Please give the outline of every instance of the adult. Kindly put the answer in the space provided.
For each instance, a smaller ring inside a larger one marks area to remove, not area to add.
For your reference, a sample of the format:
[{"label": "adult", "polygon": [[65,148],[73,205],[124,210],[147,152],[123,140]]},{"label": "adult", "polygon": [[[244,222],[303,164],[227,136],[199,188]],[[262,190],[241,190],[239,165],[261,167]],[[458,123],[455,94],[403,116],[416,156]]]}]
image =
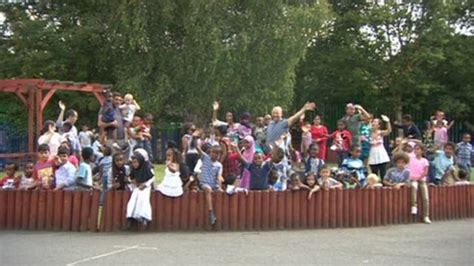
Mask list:
[{"label": "adult", "polygon": [[402,123],[399,123],[397,120],[394,124],[394,125],[403,130],[403,136],[404,138],[413,139],[418,139],[420,140],[422,135],[419,129],[414,123],[411,115],[407,114],[404,114],[402,118]]},{"label": "adult", "polygon": [[271,145],[281,138],[284,134],[288,133],[290,127],[297,122],[298,122],[300,117],[307,111],[314,110],[316,107],[315,103],[307,102],[300,110],[288,119],[283,119],[283,109],[279,106],[274,107],[272,111],[272,121],[268,124],[267,131],[267,137],[266,141],[267,145]]},{"label": "adult", "polygon": [[[106,134],[107,140],[106,145],[110,147],[115,143],[123,150],[128,148],[127,134],[125,132],[125,128],[123,122],[123,116],[121,111],[119,107],[123,101],[122,96],[119,92],[114,92],[113,95],[114,119],[114,121],[109,123],[103,122],[102,115],[102,108],[100,109],[98,119],[98,126],[103,128],[111,126],[115,127],[116,137],[113,131],[107,131]],[[124,157],[128,158],[128,154]]]},{"label": "adult", "polygon": [[341,120],[345,121],[347,125],[347,130],[349,130],[352,134],[352,145],[359,145],[360,147],[360,133],[359,135],[360,122],[362,121],[363,117],[368,117],[370,116],[368,112],[361,106],[359,105],[355,105],[351,103],[347,103],[345,111],[345,115]]},{"label": "adult", "polygon": [[232,112],[227,112],[225,116],[225,122],[221,121],[217,119],[217,113],[220,107],[220,105],[216,100],[213,104],[213,111],[212,122],[213,126],[217,127],[220,126],[227,126],[227,135],[233,138],[237,138],[238,136],[238,132],[240,125],[239,123],[234,122],[234,117]]},{"label": "adult", "polygon": [[319,159],[326,161],[327,151],[328,130],[326,126],[322,125],[322,116],[320,115],[316,115],[313,120],[313,124],[312,124],[310,129],[311,135],[313,142],[314,143],[318,144],[319,148]]},{"label": "adult", "polygon": [[368,161],[369,167],[370,165],[371,172],[377,175],[383,179],[386,173],[387,165],[390,161],[387,151],[384,146],[384,137],[389,135],[392,130],[389,118],[382,114],[382,120],[387,124],[387,129],[382,131],[381,126],[381,120],[377,118],[373,119],[372,124],[372,129],[371,138],[370,142],[371,144]]},{"label": "adult", "polygon": [[[76,127],[75,124],[76,123],[78,118],[78,112],[72,109],[68,110],[65,114],[66,106],[62,101],[59,101],[60,113],[56,122],[56,126],[58,130],[61,134],[65,131],[64,130],[63,126],[65,122],[69,122],[72,126],[70,132],[71,132],[73,136],[78,137],[78,132]],[[66,113],[66,118],[64,121],[64,116]]]},{"label": "adult", "polygon": [[62,135],[56,132],[56,125],[53,120],[49,120],[45,121],[42,129],[40,132],[40,136],[38,140],[38,145],[46,144],[49,146],[51,158],[52,157],[57,155],[58,148],[60,147],[62,140]]}]

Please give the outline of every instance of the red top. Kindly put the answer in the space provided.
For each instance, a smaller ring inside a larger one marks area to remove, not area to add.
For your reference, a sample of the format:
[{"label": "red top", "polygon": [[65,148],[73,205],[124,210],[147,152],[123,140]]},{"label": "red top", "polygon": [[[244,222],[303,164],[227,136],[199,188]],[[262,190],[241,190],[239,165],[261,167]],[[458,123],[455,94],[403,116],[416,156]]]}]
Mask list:
[{"label": "red top", "polygon": [[352,143],[352,134],[350,131],[346,130],[337,130],[331,134],[330,137],[334,139],[333,144],[336,145],[337,149],[335,150],[340,151],[350,151],[350,150]]},{"label": "red top", "polygon": [[33,178],[36,180],[41,182],[41,185],[43,189],[47,189],[52,187],[54,180],[55,164],[54,160],[50,160],[50,161],[41,162],[37,162],[34,167],[33,174]]},{"label": "red top", "polygon": [[0,180],[0,188],[5,184],[8,179],[13,179],[14,181],[14,185],[17,189],[18,188],[19,184],[18,180],[19,181],[18,177],[15,177],[5,176],[1,179]]}]

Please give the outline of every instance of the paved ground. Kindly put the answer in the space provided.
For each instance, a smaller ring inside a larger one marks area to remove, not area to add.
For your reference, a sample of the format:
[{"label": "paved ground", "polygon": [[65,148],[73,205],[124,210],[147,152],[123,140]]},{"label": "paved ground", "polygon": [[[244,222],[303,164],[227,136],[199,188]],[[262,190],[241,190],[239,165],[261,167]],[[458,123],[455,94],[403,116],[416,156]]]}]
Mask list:
[{"label": "paved ground", "polygon": [[296,265],[304,264],[321,265],[391,265],[399,264],[406,265],[471,265],[474,252],[474,219],[466,220],[434,223],[430,225],[420,224],[358,229],[313,230],[293,231],[255,232],[205,233],[124,233],[105,234],[91,233],[62,233],[15,231],[0,232],[0,265],[105,265],[128,264],[142,265],[185,264],[273,264]]}]

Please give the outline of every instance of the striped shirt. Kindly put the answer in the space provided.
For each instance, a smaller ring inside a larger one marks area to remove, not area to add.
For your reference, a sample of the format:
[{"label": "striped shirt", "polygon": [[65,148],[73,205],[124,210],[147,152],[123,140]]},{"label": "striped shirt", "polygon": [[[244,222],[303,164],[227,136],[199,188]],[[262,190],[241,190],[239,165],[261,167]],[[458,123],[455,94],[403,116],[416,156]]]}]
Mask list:
[{"label": "striped shirt", "polygon": [[201,179],[200,181],[201,185],[207,185],[211,187],[212,188],[217,188],[217,181],[218,177],[222,175],[223,168],[221,163],[218,161],[213,162],[208,154],[203,154],[202,157]]},{"label": "striped shirt", "polygon": [[473,152],[472,145],[469,143],[467,143],[461,142],[457,144],[457,154],[458,164],[460,165],[467,166],[471,164],[471,160],[472,152]]}]

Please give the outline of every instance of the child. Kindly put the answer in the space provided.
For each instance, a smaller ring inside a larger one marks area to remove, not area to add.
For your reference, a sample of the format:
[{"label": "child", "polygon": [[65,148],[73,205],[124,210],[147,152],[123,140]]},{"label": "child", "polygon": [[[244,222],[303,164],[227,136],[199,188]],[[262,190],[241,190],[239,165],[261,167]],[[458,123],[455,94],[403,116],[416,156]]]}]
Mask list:
[{"label": "child", "polygon": [[316,181],[316,177],[314,173],[313,172],[309,172],[306,176],[305,178],[305,182],[299,186],[301,186],[301,188],[309,190],[308,200],[310,200],[313,194],[318,191],[320,190],[320,188],[317,184]]},{"label": "child", "polygon": [[256,120],[256,125],[253,131],[254,136],[256,144],[256,149],[262,152],[266,151],[265,150],[266,133],[266,129],[264,119],[263,117],[257,117]]},{"label": "child", "polygon": [[[255,150],[255,143],[253,137],[250,135],[246,135],[242,141],[242,147],[243,149],[241,154],[242,154],[243,159],[247,162],[253,162],[254,158]],[[242,172],[242,177],[240,183],[241,187],[248,190],[250,188],[251,178],[251,173],[249,169],[244,168]]]},{"label": "child", "polygon": [[[115,122],[115,109],[113,103],[113,95],[111,91],[107,91],[104,93],[105,97],[105,101],[101,108],[99,112],[102,118],[102,122],[107,123],[111,123]],[[100,139],[101,143],[105,143],[106,141],[106,135],[110,135],[108,134],[109,132],[112,136],[113,134],[114,143],[116,139],[116,135],[115,126],[108,126],[106,127],[100,127]]]},{"label": "child", "polygon": [[104,146],[102,150],[103,150],[103,157],[98,161],[99,173],[100,181],[102,185],[102,190],[107,190],[111,188],[112,186],[112,178],[109,174],[110,170],[112,167],[112,161],[113,163],[112,154],[112,150],[109,146]]},{"label": "child", "polygon": [[82,154],[83,162],[80,163],[79,168],[77,174],[76,185],[77,183],[77,188],[83,190],[90,190],[97,189],[97,186],[94,186],[93,181],[91,164],[93,163],[94,159],[94,153],[92,149],[90,148],[85,148],[82,150]]},{"label": "child", "polygon": [[82,131],[80,132],[78,136],[81,147],[82,148],[91,147],[92,144],[93,132],[88,129],[90,128],[86,125],[83,125],[82,127]]},{"label": "child", "polygon": [[183,186],[184,191],[194,192],[198,192],[199,190],[198,178],[193,177],[195,176],[190,176],[187,183]]},{"label": "child", "polygon": [[111,189],[118,190],[126,190],[129,183],[128,178],[130,174],[130,170],[129,166],[125,164],[125,162],[124,155],[120,153],[117,153],[113,155],[113,163],[111,168],[109,171],[108,176],[110,176],[112,181],[111,188]]},{"label": "child", "polygon": [[372,115],[371,115],[367,117],[360,117],[362,118],[361,123],[359,129],[360,140],[361,146],[361,154],[360,158],[364,163],[365,166],[369,165],[368,164],[368,160],[370,149],[371,144],[370,143],[371,139],[372,129],[371,125]]},{"label": "child", "polygon": [[72,124],[68,122],[64,122],[63,125],[63,132],[64,130],[62,137],[61,142],[68,142],[70,146],[70,153],[73,154],[80,153],[81,149],[81,147],[77,136],[72,129],[73,125]]},{"label": "child", "polygon": [[301,145],[301,150],[304,157],[306,157],[308,153],[310,146],[312,143],[312,135],[310,129],[311,131],[311,124],[308,122],[303,122],[302,120],[302,128],[301,126],[302,133],[301,140],[302,138]]},{"label": "child", "polygon": [[383,180],[383,184],[386,186],[391,187],[398,189],[408,183],[410,174],[406,167],[410,159],[407,153],[401,152],[394,154],[393,159],[395,167],[390,168],[387,172]]},{"label": "child", "polygon": [[133,183],[132,193],[128,202],[126,214],[127,222],[127,228],[131,227],[133,220],[142,223],[145,227],[152,219],[152,210],[150,200],[150,196],[152,184],[154,181],[154,175],[152,165],[149,160],[148,153],[143,149],[139,148],[134,151],[132,158],[132,168],[130,176]]},{"label": "child", "polygon": [[331,175],[331,171],[329,167],[326,165],[322,167],[320,171],[320,178],[318,179],[318,183],[323,189],[327,190],[331,189],[335,189],[335,188],[339,189],[343,188],[343,184],[338,181],[334,179],[329,175]]},{"label": "child", "polygon": [[371,146],[369,156],[368,163],[371,169],[371,172],[381,177],[385,176],[387,164],[390,162],[390,159],[384,145],[384,137],[389,135],[392,130],[389,118],[382,114],[382,120],[386,123],[387,129],[382,131],[381,126],[381,120],[377,118],[372,120],[372,125]]},{"label": "child", "polygon": [[457,146],[456,152],[457,158],[457,164],[459,168],[464,170],[467,172],[467,176],[471,176],[471,158],[473,151],[471,143],[471,136],[469,133],[465,133],[464,135],[463,133],[463,138],[462,142],[458,143]]},{"label": "child", "polygon": [[18,170],[18,166],[16,163],[10,162],[6,164],[5,168],[5,172],[6,176],[1,179],[0,182],[0,186],[4,189],[11,189],[18,188],[20,182],[19,178],[15,175]]},{"label": "child", "polygon": [[433,127],[434,133],[434,142],[438,149],[443,149],[445,144],[448,142],[448,131],[453,125],[454,121],[450,121],[452,122],[448,125],[446,127],[443,122],[444,121],[438,120],[437,121],[434,128]]},{"label": "child", "polygon": [[152,135],[151,136],[151,131],[153,123],[153,116],[151,113],[147,113],[144,115],[143,124],[143,132],[142,134],[143,138],[142,142],[143,148],[147,151],[149,158],[150,162],[153,162],[153,151],[151,143]]},{"label": "child", "polygon": [[432,182],[437,185],[439,185],[442,183],[449,183],[449,177],[453,175],[454,167],[454,154],[456,146],[453,142],[448,142],[444,147],[444,149],[436,151],[435,155],[435,159],[433,161],[434,174]]},{"label": "child", "polygon": [[381,188],[383,186],[379,181],[379,177],[377,175],[373,174],[369,174],[367,177],[367,183],[365,187],[366,188],[372,189],[373,188]]},{"label": "child", "polygon": [[181,153],[175,148],[169,148],[166,152],[166,165],[164,178],[160,184],[158,185],[156,190],[160,191],[164,195],[170,197],[180,197],[183,193],[183,183],[180,177],[180,165],[182,164]]},{"label": "child", "polygon": [[39,187],[43,189],[48,189],[52,187],[54,179],[54,174],[55,164],[53,160],[49,160],[50,154],[50,150],[48,144],[42,144],[38,146],[38,160],[34,167],[33,173],[33,177],[37,183],[35,187]]},{"label": "child", "polygon": [[124,103],[118,107],[122,111],[124,123],[125,127],[129,127],[132,122],[134,115],[137,110],[140,110],[140,107],[135,100],[132,94],[125,94],[124,99]]},{"label": "child", "polygon": [[[319,154],[318,158],[323,159],[321,160],[326,160],[327,150],[327,140],[328,130],[326,126],[322,124],[322,115],[316,115],[313,120],[313,124],[311,127],[311,134],[313,142],[319,146]],[[319,170],[318,172],[315,172],[315,174],[319,174]]]},{"label": "child", "polygon": [[290,181],[289,188],[290,190],[295,191],[300,190],[301,186],[300,185],[301,183],[299,174],[295,173],[294,173],[290,175]]},{"label": "child", "polygon": [[260,152],[256,152],[253,157],[253,161],[248,161],[242,156],[240,157],[244,168],[246,170],[250,173],[250,178],[249,190],[268,190],[269,186],[268,176],[270,172],[270,164],[265,162],[264,161],[264,155]]},{"label": "child", "polygon": [[426,121],[426,127],[423,134],[423,143],[425,147],[425,155],[427,159],[431,162],[434,158],[435,150],[436,152],[436,147],[433,138],[433,129],[432,125],[430,121]]},{"label": "child", "polygon": [[212,191],[216,190],[223,191],[222,186],[223,176],[222,178],[223,167],[219,160],[221,154],[221,150],[220,146],[212,146],[209,150],[209,154],[205,153],[204,152],[199,145],[197,148],[198,152],[201,157],[202,161],[201,176],[200,184],[202,189],[204,190],[208,207],[208,218],[211,225],[213,225],[216,223],[217,219],[214,212],[212,202]]},{"label": "child", "polygon": [[269,190],[274,191],[281,191],[281,186],[280,184],[280,188],[274,186],[277,185],[277,184],[279,177],[278,173],[275,171],[273,170],[269,172],[268,178]]},{"label": "child", "polygon": [[338,157],[338,166],[341,167],[343,160],[348,157],[349,152],[352,145],[352,136],[351,132],[347,130],[347,125],[346,121],[340,119],[337,123],[337,130],[328,136],[328,138],[332,138],[334,139],[333,144],[330,149],[336,152]]},{"label": "child", "polygon": [[75,172],[76,174],[76,168],[69,161],[69,155],[70,151],[65,147],[59,147],[57,156],[56,163],[58,167],[55,172],[55,191],[60,190],[74,190],[76,181]]},{"label": "child", "polygon": [[79,165],[79,160],[76,155],[73,151],[71,144],[67,141],[63,141],[60,147],[64,147],[64,148],[68,149],[70,154],[69,155],[68,160],[76,169]]},{"label": "child", "polygon": [[20,183],[19,188],[23,190],[29,190],[35,187],[35,181],[33,177],[33,173],[34,165],[32,162],[27,162],[24,166],[23,174],[20,180]]},{"label": "child", "polygon": [[275,145],[272,151],[271,158],[267,163],[269,163],[270,169],[270,170],[274,172],[273,174],[277,177],[275,181],[272,185],[273,190],[278,191],[283,191],[287,189],[288,173],[288,168],[287,164],[283,161],[285,155],[283,149]]},{"label": "child", "polygon": [[431,222],[429,218],[429,199],[427,183],[427,178],[429,167],[429,163],[427,159],[423,157],[425,149],[423,145],[420,143],[415,145],[413,153],[410,153],[410,157],[408,166],[410,183],[411,189],[411,196],[412,206],[411,211],[412,215],[417,215],[417,199],[418,187],[420,187],[422,197],[423,201],[423,215],[425,223],[430,224]]},{"label": "child", "polygon": [[226,194],[231,195],[232,195],[236,193],[245,192],[248,196],[248,191],[247,189],[242,187],[241,182],[241,180],[236,178],[235,176],[229,176],[227,177],[226,178]]},{"label": "child", "polygon": [[468,177],[469,177],[468,173],[464,169],[460,169],[458,172],[458,178],[459,180],[455,182],[455,185],[469,185],[470,183]]},{"label": "child", "polygon": [[366,182],[366,169],[364,163],[360,158],[361,154],[361,150],[360,146],[356,145],[355,144],[352,148],[351,153],[351,157],[347,158],[343,161],[341,169],[348,174],[356,173],[358,184],[359,182],[361,186],[365,186]]},{"label": "child", "polygon": [[317,175],[325,164],[324,160],[323,160],[319,158],[320,152],[319,145],[315,143],[312,143],[309,147],[309,155],[305,163],[305,174],[307,174],[311,172]]}]

